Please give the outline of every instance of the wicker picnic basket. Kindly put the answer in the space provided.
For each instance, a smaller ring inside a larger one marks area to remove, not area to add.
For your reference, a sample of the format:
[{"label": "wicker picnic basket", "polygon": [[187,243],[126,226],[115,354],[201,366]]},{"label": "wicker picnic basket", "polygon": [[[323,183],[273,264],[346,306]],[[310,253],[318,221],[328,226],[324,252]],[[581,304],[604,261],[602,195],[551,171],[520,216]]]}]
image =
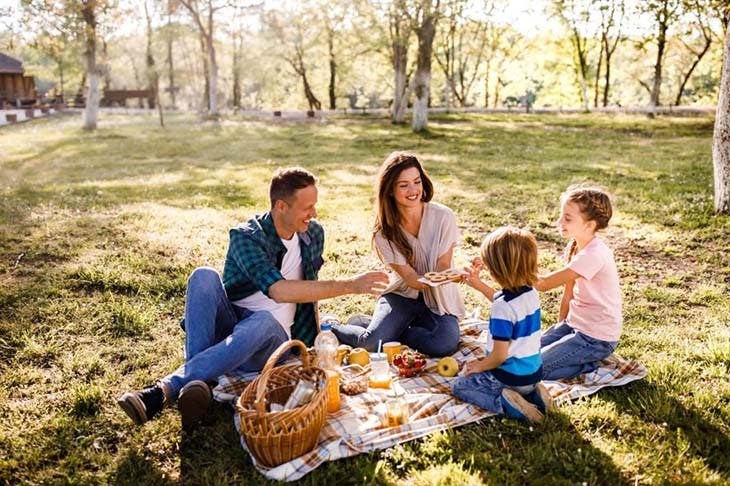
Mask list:
[{"label": "wicker picnic basket", "polygon": [[[261,465],[273,467],[289,461],[314,449],[325,420],[327,401],[327,387],[323,386],[326,376],[324,370],[312,365],[311,359],[303,342],[298,340],[284,342],[267,361],[260,376],[250,383],[238,399],[237,408],[240,424],[240,431],[248,450]],[[284,404],[301,378],[313,382],[317,388],[311,400],[304,405],[288,410],[271,412],[267,410],[267,404],[275,403]],[[294,347],[299,347],[301,362],[274,367],[284,353]]]}]

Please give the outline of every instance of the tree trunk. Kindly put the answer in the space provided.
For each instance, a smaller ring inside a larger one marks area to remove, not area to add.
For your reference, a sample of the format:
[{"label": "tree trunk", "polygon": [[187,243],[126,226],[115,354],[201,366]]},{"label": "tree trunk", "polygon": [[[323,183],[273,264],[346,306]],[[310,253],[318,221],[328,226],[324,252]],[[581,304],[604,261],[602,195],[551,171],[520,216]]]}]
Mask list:
[{"label": "tree trunk", "polygon": [[209,91],[209,116],[216,119],[219,115],[217,96],[217,65],[215,49],[213,44],[214,40],[212,36],[212,24],[210,27],[210,34],[206,39],[207,49],[209,61],[210,74]]},{"label": "tree trunk", "polygon": [[145,1],[144,8],[147,24],[146,60],[148,84],[148,88],[151,94],[148,100],[148,108],[154,109],[156,105],[157,96],[157,73],[155,67],[155,63],[152,50],[152,36],[153,32],[152,28],[151,17],[149,13],[146,0]]},{"label": "tree trunk", "polygon": [[234,45],[232,64],[232,90],[233,106],[236,111],[240,111],[241,107],[241,88],[239,58],[239,54],[238,47]]},{"label": "tree trunk", "polygon": [[204,82],[203,105],[206,111],[210,111],[210,100],[209,95],[210,87],[210,79],[209,58],[207,54],[206,48],[206,44],[203,36],[201,35],[199,39],[200,40],[200,44],[203,62]]},{"label": "tree trunk", "polygon": [[329,98],[329,110],[336,110],[336,62],[334,48],[334,31],[329,27],[327,32],[328,38],[329,70],[330,75],[329,80],[328,92]]},{"label": "tree trunk", "polygon": [[730,35],[725,35],[724,49],[721,79],[714,132],[713,143],[714,185],[715,192],[714,209],[717,214],[730,215]]},{"label": "tree trunk", "polygon": [[305,95],[307,99],[310,111],[321,110],[321,103],[316,97],[313,92],[309,83],[306,75],[306,71],[303,69],[301,73]]},{"label": "tree trunk", "polygon": [[611,62],[610,64],[611,59],[612,51],[608,50],[608,46],[606,46],[606,60],[604,82],[603,95],[602,106],[606,107],[608,103],[608,98],[610,86],[610,70]]},{"label": "tree trunk", "polygon": [[662,79],[663,62],[663,58],[666,45],[666,34],[668,26],[668,16],[666,3],[665,1],[664,10],[658,14],[659,22],[659,31],[657,41],[657,56],[654,69],[654,77],[650,97],[650,105],[651,111],[650,115],[655,116],[656,108],[660,103],[660,91]]},{"label": "tree trunk", "polygon": [[485,108],[489,108],[489,97],[490,99],[489,92],[490,88],[489,83],[490,68],[491,62],[491,53],[489,58],[486,61],[486,69],[484,87],[485,91],[484,100],[484,104]]},{"label": "tree trunk", "polygon": [[712,41],[711,37],[707,36],[705,38],[705,43],[702,50],[698,53],[696,53],[696,57],[693,63],[688,71],[683,78],[682,82],[679,88],[675,101],[674,105],[679,107],[682,98],[684,89],[692,74],[696,67],[709,49]]},{"label": "tree trunk", "polygon": [[169,67],[168,76],[170,93],[171,101],[171,107],[173,110],[177,108],[176,103],[176,91],[174,75],[173,56],[173,36],[171,26],[171,20],[169,12],[168,15],[168,34],[167,39],[168,69]]},{"label": "tree trunk", "polygon": [[405,117],[407,109],[409,93],[407,69],[408,59],[408,38],[410,32],[404,23],[401,17],[402,13],[399,9],[398,11],[391,12],[390,23],[391,51],[391,63],[393,68],[394,78],[394,85],[393,100],[391,110],[391,121],[398,124],[405,123]]},{"label": "tree trunk", "polygon": [[412,126],[413,132],[419,132],[427,129],[428,123],[428,110],[430,94],[431,68],[431,62],[433,42],[436,28],[437,14],[431,11],[430,0],[427,0],[424,4],[424,10],[422,23],[417,31],[419,42],[417,61],[417,67],[414,79],[414,95]]},{"label": "tree trunk", "polygon": [[96,61],[96,13],[93,9],[94,5],[86,4],[83,10],[83,14],[86,28],[86,50],[85,54],[86,62],[86,70],[89,87],[85,105],[83,129],[87,130],[95,130],[97,127],[97,122],[100,99],[99,81],[100,75]]},{"label": "tree trunk", "polygon": [[602,68],[604,51],[604,44],[602,41],[600,44],[600,49],[599,56],[597,64],[596,72],[596,76],[594,86],[594,107],[598,107],[600,87],[599,84],[600,77],[600,73]]},{"label": "tree trunk", "polygon": [[408,82],[406,68],[407,60],[404,53],[403,58],[399,60],[397,64],[394,61],[394,96],[392,108],[392,123],[405,123],[405,118],[408,102]]}]

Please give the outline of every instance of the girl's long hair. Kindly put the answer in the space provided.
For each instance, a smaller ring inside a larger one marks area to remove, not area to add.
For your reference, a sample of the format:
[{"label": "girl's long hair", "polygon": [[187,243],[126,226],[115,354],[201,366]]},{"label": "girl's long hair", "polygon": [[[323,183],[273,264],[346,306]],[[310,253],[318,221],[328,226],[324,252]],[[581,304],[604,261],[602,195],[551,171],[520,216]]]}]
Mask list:
[{"label": "girl's long hair", "polygon": [[[561,196],[561,204],[568,202],[575,203],[587,221],[594,221],[596,224],[596,231],[606,228],[612,216],[612,206],[610,198],[607,192],[600,188],[594,186],[576,185],[571,185]],[[571,240],[567,252],[567,260],[570,261],[577,251],[577,244],[575,240]]]},{"label": "girl's long hair", "polygon": [[374,237],[377,232],[382,232],[383,237],[402,254],[410,265],[414,266],[413,255],[413,250],[410,246],[406,236],[401,228],[401,219],[393,193],[395,189],[395,185],[401,172],[408,168],[414,167],[418,169],[422,183],[423,191],[421,201],[428,202],[433,198],[433,183],[414,154],[403,152],[392,152],[384,161],[381,166],[376,187],[376,217],[373,229],[373,246],[382,261],[382,256],[374,243]]}]

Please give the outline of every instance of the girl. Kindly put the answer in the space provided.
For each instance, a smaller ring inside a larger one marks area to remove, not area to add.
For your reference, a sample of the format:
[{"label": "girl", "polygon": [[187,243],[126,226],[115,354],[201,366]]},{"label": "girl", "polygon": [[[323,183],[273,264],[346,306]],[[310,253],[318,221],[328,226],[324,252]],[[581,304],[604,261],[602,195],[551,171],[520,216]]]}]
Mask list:
[{"label": "girl", "polygon": [[447,207],[431,201],[434,193],[432,182],[416,157],[411,153],[395,152],[387,157],[381,167],[377,186],[376,217],[373,233],[373,245],[380,259],[397,273],[397,277],[378,300],[372,320],[357,324],[335,326],[333,330],[340,342],[353,346],[363,347],[371,351],[377,348],[378,342],[399,341],[427,355],[442,356],[452,354],[457,348],[460,334],[458,319],[464,316],[464,306],[458,285],[450,283],[435,288],[418,280],[427,272],[445,270],[452,266],[453,249],[460,238],[454,213]]},{"label": "girl", "polygon": [[562,236],[571,239],[565,252],[566,267],[539,279],[535,287],[541,291],[564,285],[564,291],[559,314],[559,322],[544,333],[541,340],[544,379],[551,380],[572,378],[596,369],[600,361],[613,353],[621,334],[622,321],[621,295],[617,269],[612,252],[603,240],[596,236],[596,232],[606,227],[612,215],[612,209],[609,197],[603,190],[592,187],[572,186],[561,196],[561,210],[558,226]]},{"label": "girl", "polygon": [[[452,387],[453,395],[460,399],[490,411],[533,422],[541,422],[546,408],[552,404],[547,391],[540,383],[542,372],[540,349],[540,333],[541,319],[539,295],[532,286],[537,279],[537,244],[533,235],[528,231],[510,227],[503,227],[487,235],[482,246],[482,258],[474,261],[465,280],[467,284],[485,295],[493,304],[489,322],[489,337],[486,347],[486,357],[468,362],[465,367],[465,377],[457,380]],[[479,278],[479,272],[485,264],[493,280],[503,288],[498,292]]]}]

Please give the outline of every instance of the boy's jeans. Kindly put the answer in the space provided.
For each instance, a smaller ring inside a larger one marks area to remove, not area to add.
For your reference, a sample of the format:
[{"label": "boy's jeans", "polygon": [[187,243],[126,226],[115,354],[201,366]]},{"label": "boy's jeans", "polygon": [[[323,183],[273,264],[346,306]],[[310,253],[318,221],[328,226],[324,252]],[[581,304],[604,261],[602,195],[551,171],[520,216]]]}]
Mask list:
[{"label": "boy's jeans", "polygon": [[224,373],[237,369],[244,371],[260,371],[272,353],[289,338],[280,323],[267,311],[253,312],[231,304],[227,296],[219,274],[213,268],[201,267],[194,270],[188,281],[185,314],[186,336],[185,340],[186,362],[174,372],[161,380],[167,387],[172,397],[176,397],[183,386],[193,380],[212,381]]},{"label": "boy's jeans", "polygon": [[616,348],[617,342],[604,341],[592,338],[572,328],[566,320],[549,328],[541,337],[541,352],[543,364],[543,380],[553,380],[573,378],[581,374],[588,373],[598,368],[599,361],[611,355]]},{"label": "boy's jeans", "polygon": [[422,297],[412,299],[392,293],[383,295],[378,299],[372,319],[366,328],[355,325],[337,325],[332,329],[340,342],[355,347],[362,347],[370,351],[377,350],[378,342],[398,341],[429,356],[446,356],[456,351],[460,336],[460,331],[456,317],[448,314],[439,316],[431,311],[425,304]]},{"label": "boy's jeans", "polygon": [[505,413],[502,401],[502,391],[506,388],[510,388],[525,396],[529,396],[536,388],[535,384],[519,386],[507,386],[498,380],[490,370],[484,372],[474,373],[468,376],[459,378],[452,384],[452,394],[459,399],[463,401],[477,406],[482,409],[500,414]]}]

